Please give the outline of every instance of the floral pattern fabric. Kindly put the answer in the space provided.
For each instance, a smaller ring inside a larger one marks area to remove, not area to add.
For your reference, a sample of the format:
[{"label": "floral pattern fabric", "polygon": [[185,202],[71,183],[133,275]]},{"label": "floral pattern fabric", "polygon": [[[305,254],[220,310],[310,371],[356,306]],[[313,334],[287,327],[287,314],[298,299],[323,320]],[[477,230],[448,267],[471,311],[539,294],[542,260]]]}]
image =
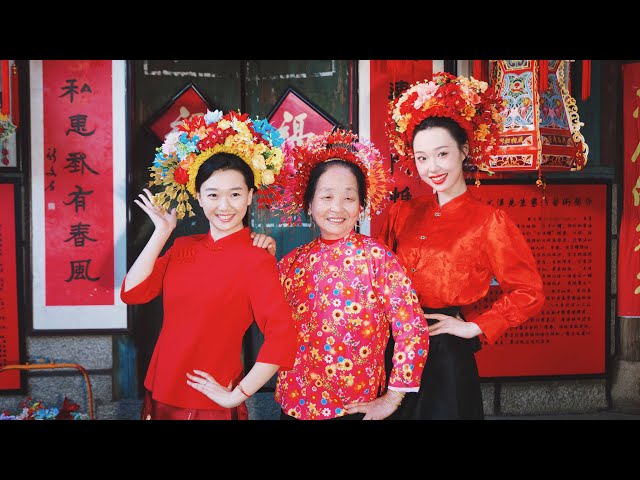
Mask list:
[{"label": "floral pattern fabric", "polygon": [[344,405],[356,401],[371,401],[380,395],[386,384],[384,354],[391,330],[395,341],[394,359],[388,387],[403,391],[418,391],[421,377],[428,351],[428,330],[417,296],[405,271],[395,254],[374,239],[354,232],[335,242],[317,239],[290,252],[278,264],[285,295],[292,309],[298,342],[298,349],[293,369],[279,372],[275,396],[285,413],[298,419],[328,419],[346,415]]}]

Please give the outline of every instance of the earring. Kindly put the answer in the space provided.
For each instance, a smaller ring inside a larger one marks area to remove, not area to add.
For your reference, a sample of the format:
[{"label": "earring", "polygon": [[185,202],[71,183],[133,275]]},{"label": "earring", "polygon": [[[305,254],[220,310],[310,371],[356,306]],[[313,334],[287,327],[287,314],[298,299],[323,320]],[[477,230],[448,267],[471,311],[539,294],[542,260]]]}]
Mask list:
[{"label": "earring", "polygon": [[357,220],[355,225],[355,229],[359,232],[359,230],[363,222],[365,221],[366,217],[366,211],[363,209],[361,209]]}]

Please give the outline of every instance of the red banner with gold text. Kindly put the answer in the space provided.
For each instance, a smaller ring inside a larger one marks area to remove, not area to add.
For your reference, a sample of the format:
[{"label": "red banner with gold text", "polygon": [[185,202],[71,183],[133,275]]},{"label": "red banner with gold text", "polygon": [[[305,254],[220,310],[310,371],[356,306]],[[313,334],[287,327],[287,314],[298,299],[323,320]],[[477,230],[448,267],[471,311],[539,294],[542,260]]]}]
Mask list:
[{"label": "red banner with gold text", "polygon": [[624,146],[623,169],[622,206],[622,215],[620,225],[618,255],[617,316],[640,317],[640,311],[640,63],[623,64],[623,126]]}]

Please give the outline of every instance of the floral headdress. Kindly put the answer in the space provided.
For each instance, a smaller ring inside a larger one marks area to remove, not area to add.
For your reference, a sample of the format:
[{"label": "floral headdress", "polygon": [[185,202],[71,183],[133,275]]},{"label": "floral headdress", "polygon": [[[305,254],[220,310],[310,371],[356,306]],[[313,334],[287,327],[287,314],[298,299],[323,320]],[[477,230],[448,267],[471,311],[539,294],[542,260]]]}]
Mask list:
[{"label": "floral headdress", "polygon": [[165,189],[155,195],[156,202],[167,210],[176,202],[177,217],[181,219],[188,213],[189,217],[195,215],[189,201],[189,193],[196,199],[196,176],[201,165],[213,155],[222,152],[237,155],[248,164],[254,173],[255,186],[258,190],[257,200],[259,208],[266,208],[267,196],[264,192],[274,184],[276,175],[281,171],[284,159],[280,146],[284,140],[279,135],[278,131],[265,119],[252,121],[247,114],[242,114],[231,111],[225,114],[218,110],[192,116],[167,135],[162,146],[158,147],[153,166],[149,167],[152,179],[148,185],[163,185]]},{"label": "floral headdress", "polygon": [[415,127],[426,118],[437,116],[447,117],[457,122],[467,133],[470,148],[468,160],[480,170],[491,172],[489,166],[490,155],[499,142],[499,137],[503,129],[503,122],[500,112],[502,108],[502,99],[498,93],[485,82],[461,76],[457,77],[447,73],[441,72],[435,74],[432,80],[415,83],[391,103],[385,128],[390,142],[391,151],[399,156],[398,166],[410,175],[417,175],[414,159],[412,144]]},{"label": "floral headdress", "polygon": [[373,213],[380,214],[389,199],[391,178],[385,170],[381,153],[369,140],[359,138],[354,132],[339,130],[311,136],[301,145],[296,145],[290,138],[282,145],[286,164],[277,182],[281,192],[280,198],[271,207],[271,211],[282,211],[281,224],[301,225],[304,202],[304,194],[308,184],[311,171],[318,164],[333,160],[342,160],[356,165],[365,174],[367,193],[365,215],[370,218]]}]

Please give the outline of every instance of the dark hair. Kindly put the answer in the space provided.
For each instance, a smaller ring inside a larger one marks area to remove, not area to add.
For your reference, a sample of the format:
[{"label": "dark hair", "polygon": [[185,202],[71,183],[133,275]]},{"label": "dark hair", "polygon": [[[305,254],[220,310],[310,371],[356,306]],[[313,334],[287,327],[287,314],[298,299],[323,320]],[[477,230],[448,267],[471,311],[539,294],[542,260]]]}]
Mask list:
[{"label": "dark hair", "polygon": [[[195,181],[196,192],[200,192],[201,185],[210,178],[212,174],[219,170],[234,170],[240,172],[243,176],[250,192],[255,189],[253,171],[245,161],[237,155],[224,152],[220,152],[213,155],[203,163],[198,170]],[[250,209],[247,209],[247,213],[243,219],[243,226],[249,226],[249,215]]]},{"label": "dark hair", "polygon": [[366,179],[365,175],[359,167],[353,163],[338,159],[317,164],[311,171],[303,199],[303,208],[305,212],[308,211],[309,206],[314,197],[319,179],[331,166],[343,166],[347,168],[353,173],[357,180],[358,192],[360,206],[364,208],[366,203]]},{"label": "dark hair", "polygon": [[[448,117],[436,116],[426,118],[415,127],[412,138],[412,146],[418,132],[427,130],[432,128],[439,127],[443,128],[448,131],[455,141],[459,149],[462,150],[463,145],[467,144],[469,140],[467,133],[456,121]],[[469,160],[467,155],[463,163],[464,170],[473,171],[475,168]]]}]

